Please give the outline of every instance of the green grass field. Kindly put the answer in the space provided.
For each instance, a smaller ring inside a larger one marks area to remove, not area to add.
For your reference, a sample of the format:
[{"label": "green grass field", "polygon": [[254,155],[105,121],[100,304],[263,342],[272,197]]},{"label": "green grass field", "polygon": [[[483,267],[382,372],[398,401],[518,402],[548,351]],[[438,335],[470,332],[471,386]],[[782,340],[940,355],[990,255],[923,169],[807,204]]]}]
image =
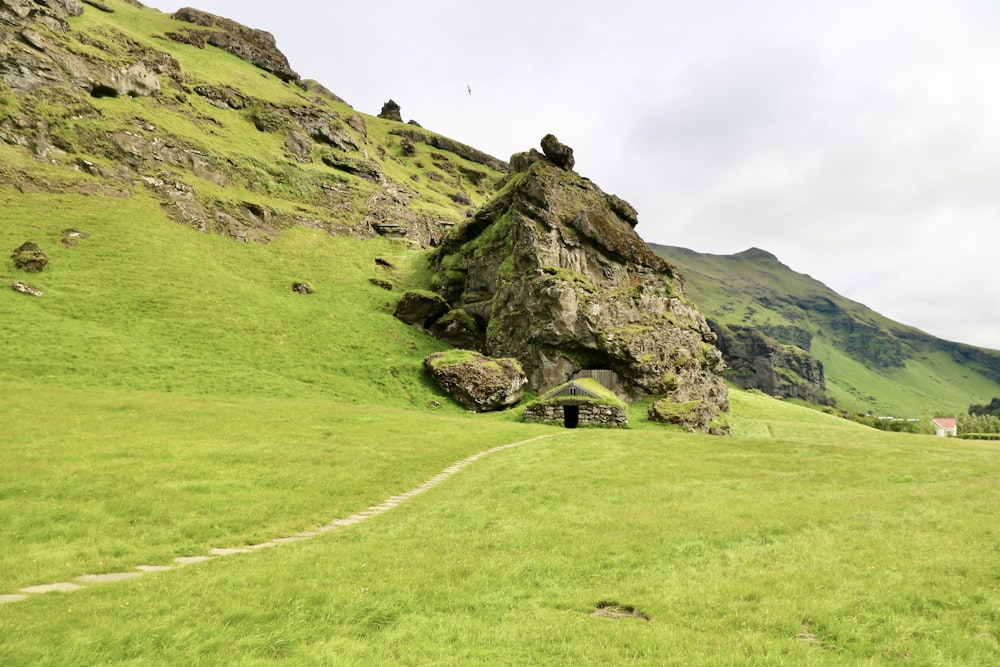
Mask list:
[{"label": "green grass field", "polygon": [[[9,194],[0,247],[12,248],[31,237],[51,253],[50,269],[24,278],[46,291],[40,300],[1,291],[3,409],[0,419],[0,595],[90,574],[123,572],[308,531],[409,491],[471,454],[545,433],[555,436],[483,457],[443,483],[378,517],[299,542],[68,593],[48,593],[0,606],[0,665],[315,665],[862,664],[979,665],[1000,663],[1000,531],[993,516],[1000,500],[1000,444],[884,433],[762,396],[732,392],[731,438],[691,435],[643,421],[643,405],[631,407],[632,430],[573,430],[521,424],[516,412],[475,416],[442,398],[422,373],[422,359],[441,346],[390,316],[399,291],[425,280],[423,256],[390,241],[357,242],[299,229],[268,245],[243,245],[167,222],[150,201]],[[592,617],[599,605],[614,602],[649,619]],[[69,249],[57,241],[66,226],[92,235]],[[309,280],[317,291],[308,297],[290,292],[293,280]],[[392,293],[370,285],[371,276],[394,282]],[[46,206],[64,211],[56,220],[37,216]],[[16,275],[8,259],[0,275]]]}]

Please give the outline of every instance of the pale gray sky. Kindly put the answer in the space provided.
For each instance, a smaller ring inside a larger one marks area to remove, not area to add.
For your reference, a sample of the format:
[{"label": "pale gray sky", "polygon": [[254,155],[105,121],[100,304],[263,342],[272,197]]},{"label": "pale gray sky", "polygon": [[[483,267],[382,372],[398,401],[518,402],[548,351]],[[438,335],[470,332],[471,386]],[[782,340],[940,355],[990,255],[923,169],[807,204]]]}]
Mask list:
[{"label": "pale gray sky", "polygon": [[575,150],[576,170],[639,209],[639,233],[648,241],[726,255],[756,246],[774,253],[781,261],[886,316],[945,339],[1000,349],[1000,256],[1000,3],[993,0],[667,0],[663,1],[519,0],[488,4],[454,0],[343,2],[236,0],[193,0],[194,4],[147,0],[145,4],[167,12],[189,5],[271,32],[296,71],[325,85],[357,109],[375,115],[390,97],[401,105],[404,118],[503,158],[535,146],[550,131]]}]

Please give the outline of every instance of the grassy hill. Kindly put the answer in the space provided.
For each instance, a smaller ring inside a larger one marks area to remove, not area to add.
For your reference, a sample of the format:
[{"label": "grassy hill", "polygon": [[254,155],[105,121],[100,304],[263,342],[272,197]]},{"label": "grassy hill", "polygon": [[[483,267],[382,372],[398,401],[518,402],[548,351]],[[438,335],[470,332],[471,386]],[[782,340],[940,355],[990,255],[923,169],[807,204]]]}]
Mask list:
[{"label": "grassy hill", "polygon": [[[92,99],[100,114],[64,114],[53,104],[46,136],[61,128],[63,148],[39,157],[27,146],[0,142],[1,285],[24,279],[44,292],[39,298],[0,291],[0,665],[528,664],[992,664],[1000,661],[996,577],[998,445],[878,432],[822,413],[734,389],[729,438],[715,438],[647,422],[643,404],[629,406],[632,429],[578,431],[521,423],[518,411],[478,416],[449,401],[427,379],[421,361],[444,346],[391,316],[402,290],[428,284],[426,252],[410,238],[358,237],[370,198],[383,196],[385,187],[322,163],[288,161],[281,140],[257,129],[241,110],[221,109],[189,94],[185,103],[154,98]],[[103,0],[114,14],[88,8],[70,24],[94,36],[119,34],[172,53],[193,81],[236,82],[268,102],[301,100],[299,91],[214,48],[199,49],[152,37],[177,27],[167,16],[122,0]],[[427,177],[428,170],[489,173],[480,190],[461,180],[473,200],[486,196],[495,171],[425,143],[406,154],[390,122],[366,116],[373,157],[392,182],[409,183],[412,205],[435,216],[462,217],[453,183]],[[170,128],[170,141],[192,147],[226,174],[225,186],[168,162],[148,160],[121,179],[90,174],[79,158],[116,170],[112,149],[91,140],[123,128]],[[249,202],[273,213],[266,244],[179,224],[161,188],[143,179],[187,183],[208,210],[241,217]],[[15,269],[8,252],[30,238],[51,257],[45,272],[29,275]],[[469,462],[447,480],[360,524],[345,520],[435,480],[458,461]],[[139,572],[140,565],[167,569],[112,583],[89,583],[80,576]],[[80,585],[74,593],[21,594],[23,588],[58,583]],[[334,205],[318,203],[316,189],[346,195]],[[317,224],[282,225],[298,211]],[[324,97],[322,104],[346,117],[350,108]],[[551,435],[475,459],[481,451]],[[292,282],[310,282],[311,295],[292,292]],[[66,228],[87,234],[64,245]],[[20,114],[38,95],[16,99]],[[209,558],[181,568],[176,558]],[[215,549],[245,551],[211,558]]]},{"label": "grassy hill", "polygon": [[989,398],[1000,394],[1000,352],[940,340],[914,328],[889,320],[859,303],[846,299],[807,275],[794,272],[769,253],[755,249],[727,256],[699,253],[683,248],[653,245],[654,251],[681,269],[688,293],[709,319],[726,326],[752,327],[783,344],[805,349],[823,363],[828,391],[839,408],[852,412],[913,417],[965,413],[969,405],[988,402]]}]

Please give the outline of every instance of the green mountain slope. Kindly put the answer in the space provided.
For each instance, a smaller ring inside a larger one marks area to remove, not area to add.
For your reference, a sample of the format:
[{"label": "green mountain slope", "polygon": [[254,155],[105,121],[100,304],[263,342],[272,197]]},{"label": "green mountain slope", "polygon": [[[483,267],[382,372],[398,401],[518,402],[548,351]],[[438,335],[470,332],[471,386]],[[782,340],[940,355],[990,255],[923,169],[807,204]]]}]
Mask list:
[{"label": "green mountain slope", "polygon": [[842,409],[857,413],[871,411],[881,415],[918,416],[924,413],[964,413],[970,404],[988,402],[990,397],[1000,394],[1000,352],[944,341],[882,316],[863,305],[845,298],[809,276],[791,270],[766,251],[754,249],[726,256],[699,253],[685,248],[653,245],[654,251],[678,267],[685,278],[687,291],[722,335],[749,330],[767,338],[774,347],[794,348],[822,362],[828,396]]}]

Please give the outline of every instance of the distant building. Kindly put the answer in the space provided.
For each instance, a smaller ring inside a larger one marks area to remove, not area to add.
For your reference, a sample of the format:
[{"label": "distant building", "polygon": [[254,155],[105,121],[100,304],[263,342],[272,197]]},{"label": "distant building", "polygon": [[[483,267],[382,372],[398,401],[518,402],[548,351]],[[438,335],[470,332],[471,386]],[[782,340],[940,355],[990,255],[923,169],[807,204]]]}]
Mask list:
[{"label": "distant building", "polygon": [[957,422],[955,418],[936,418],[931,420],[935,428],[937,437],[949,437],[947,436],[957,437]]}]

